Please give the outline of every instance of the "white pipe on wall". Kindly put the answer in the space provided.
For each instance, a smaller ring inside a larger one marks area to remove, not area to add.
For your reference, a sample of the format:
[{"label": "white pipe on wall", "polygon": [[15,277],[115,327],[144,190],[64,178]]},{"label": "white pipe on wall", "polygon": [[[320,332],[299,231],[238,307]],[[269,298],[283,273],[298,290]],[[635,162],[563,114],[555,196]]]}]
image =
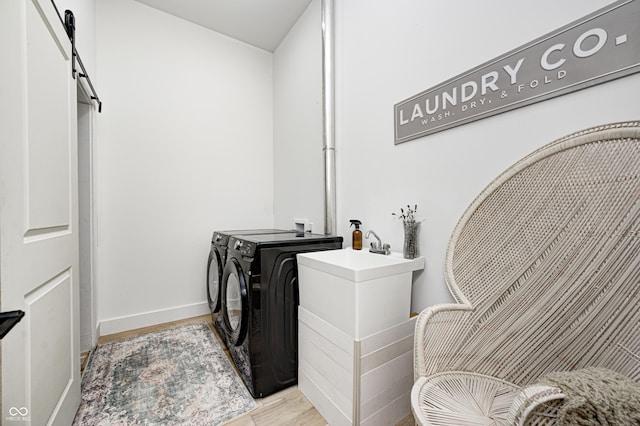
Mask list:
[{"label": "white pipe on wall", "polygon": [[334,35],[333,20],[333,0],[322,0],[322,87],[323,95],[322,99],[323,119],[323,143],[324,165],[324,187],[325,221],[324,233],[328,235],[336,233],[336,184],[335,179],[336,175],[335,156],[334,106],[334,44],[333,39]]}]

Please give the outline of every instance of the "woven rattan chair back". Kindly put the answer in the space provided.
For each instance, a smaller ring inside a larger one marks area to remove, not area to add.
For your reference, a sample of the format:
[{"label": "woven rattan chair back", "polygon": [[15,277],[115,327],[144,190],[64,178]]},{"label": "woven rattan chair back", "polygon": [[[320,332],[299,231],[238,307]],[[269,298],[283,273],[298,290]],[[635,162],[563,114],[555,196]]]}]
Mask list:
[{"label": "woven rattan chair back", "polygon": [[443,370],[458,370],[490,375],[521,386],[529,384],[548,372],[597,366],[609,368],[636,380],[640,379],[640,122],[629,122],[593,128],[558,140],[532,153],[494,180],[470,205],[453,232],[446,256],[446,279],[451,292],[459,303],[456,314],[465,318],[446,329],[446,316],[431,319],[435,324],[433,331],[449,334],[447,341],[454,343],[424,352],[416,349],[416,375],[429,375]]}]

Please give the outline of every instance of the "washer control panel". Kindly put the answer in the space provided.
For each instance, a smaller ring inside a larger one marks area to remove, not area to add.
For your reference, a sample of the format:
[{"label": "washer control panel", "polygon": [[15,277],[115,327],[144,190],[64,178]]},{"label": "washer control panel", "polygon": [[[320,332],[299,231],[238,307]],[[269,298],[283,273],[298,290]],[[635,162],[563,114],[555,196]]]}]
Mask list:
[{"label": "washer control panel", "polygon": [[214,232],[212,238],[212,242],[213,244],[222,245],[227,245],[229,236],[218,232]]},{"label": "washer control panel", "polygon": [[233,237],[232,236],[229,242],[228,247],[238,252],[242,255],[248,257],[253,257],[255,253],[256,247],[256,243],[240,239]]}]

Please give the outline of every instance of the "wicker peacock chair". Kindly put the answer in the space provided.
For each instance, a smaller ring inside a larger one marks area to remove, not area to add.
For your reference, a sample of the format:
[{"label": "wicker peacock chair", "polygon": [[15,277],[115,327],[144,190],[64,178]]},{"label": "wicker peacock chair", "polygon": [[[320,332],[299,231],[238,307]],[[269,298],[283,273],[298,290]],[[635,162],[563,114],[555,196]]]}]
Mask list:
[{"label": "wicker peacock chair", "polygon": [[555,424],[567,400],[562,388],[536,383],[541,377],[552,372],[575,371],[590,367],[601,367],[624,376],[635,385],[640,379],[640,122],[625,122],[593,128],[564,137],[528,155],[497,178],[475,199],[459,221],[451,237],[446,256],[445,274],[448,286],[457,303],[429,307],[420,314],[416,324],[414,363],[415,383],[412,392],[412,409],[417,422],[430,425]]}]

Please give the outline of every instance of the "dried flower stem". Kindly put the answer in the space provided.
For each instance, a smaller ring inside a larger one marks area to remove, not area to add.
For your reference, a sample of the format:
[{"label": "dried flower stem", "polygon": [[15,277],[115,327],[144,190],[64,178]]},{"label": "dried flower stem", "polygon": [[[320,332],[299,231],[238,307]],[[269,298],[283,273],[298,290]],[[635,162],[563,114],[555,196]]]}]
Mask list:
[{"label": "dried flower stem", "polygon": [[397,217],[403,221],[403,223],[411,222],[415,222],[416,220],[415,215],[417,211],[417,205],[416,203],[412,209],[410,205],[407,205],[406,210],[406,212],[404,208],[400,208],[400,214],[393,212],[392,215]]}]

